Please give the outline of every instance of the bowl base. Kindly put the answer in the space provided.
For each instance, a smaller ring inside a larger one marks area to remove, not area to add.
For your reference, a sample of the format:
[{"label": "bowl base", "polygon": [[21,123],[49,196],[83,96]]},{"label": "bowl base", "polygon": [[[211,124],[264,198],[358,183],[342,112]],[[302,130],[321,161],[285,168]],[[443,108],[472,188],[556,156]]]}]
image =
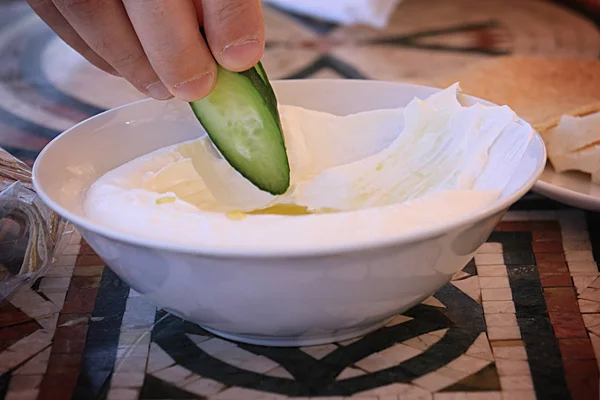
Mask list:
[{"label": "bowl base", "polygon": [[228,340],[253,345],[275,347],[296,347],[313,346],[326,344],[348,340],[363,336],[380,328],[389,322],[392,318],[387,319],[371,324],[343,330],[298,336],[277,336],[255,335],[247,335],[224,332],[207,327],[201,326],[204,330]]}]

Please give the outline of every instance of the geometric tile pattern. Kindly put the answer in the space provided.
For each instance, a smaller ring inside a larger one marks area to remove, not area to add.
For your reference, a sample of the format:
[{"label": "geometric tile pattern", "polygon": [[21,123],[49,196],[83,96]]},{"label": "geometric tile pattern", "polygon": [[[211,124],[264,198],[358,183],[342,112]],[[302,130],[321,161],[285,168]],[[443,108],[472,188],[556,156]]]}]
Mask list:
[{"label": "geometric tile pattern", "polygon": [[[408,399],[456,399],[495,398],[499,399],[598,398],[600,347],[600,275],[594,253],[598,251],[597,215],[562,208],[536,211],[522,211],[529,203],[538,204],[543,198],[524,199],[506,216],[469,265],[454,280],[422,304],[391,320],[385,327],[364,337],[328,345],[285,349],[245,345],[225,340],[157,309],[121,282],[77,235],[72,238],[66,254],[33,289],[22,291],[3,306],[0,333],[3,340],[12,340],[0,355],[5,398],[26,399],[48,398],[163,399],[293,399],[297,398]],[[25,299],[53,295],[57,309],[45,315]],[[66,296],[57,296],[67,285]]]},{"label": "geometric tile pattern", "polygon": [[[229,342],[155,308],[123,283],[76,233],[63,254],[43,278],[0,303],[0,399],[289,399],[300,398],[357,399],[598,399],[600,352],[600,215],[572,209],[530,193],[513,207],[472,261],[450,283],[421,304],[391,320],[385,327],[364,337],[328,345],[287,349],[261,347]],[[572,12],[549,1],[523,0],[403,0],[387,29],[380,30],[323,23],[271,8],[266,9],[268,43],[263,63],[273,78],[339,78],[399,80],[421,82],[480,59],[503,54],[531,54],[577,58],[600,57],[600,32],[592,17]],[[97,72],[58,40],[22,1],[0,1],[0,145],[31,164],[42,147],[63,129],[106,108],[136,99],[140,96],[121,81]]]}]

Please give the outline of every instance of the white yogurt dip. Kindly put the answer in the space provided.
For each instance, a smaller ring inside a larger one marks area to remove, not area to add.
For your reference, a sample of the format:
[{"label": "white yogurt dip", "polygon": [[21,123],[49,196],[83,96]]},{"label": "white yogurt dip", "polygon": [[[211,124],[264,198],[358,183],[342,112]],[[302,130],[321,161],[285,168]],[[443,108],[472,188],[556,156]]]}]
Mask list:
[{"label": "white yogurt dip", "polygon": [[425,100],[414,99],[405,109],[376,110],[345,116],[340,116],[289,106],[280,106],[285,141],[291,168],[291,186],[286,194],[279,197],[260,191],[230,166],[218,153],[206,137],[193,141],[169,146],[131,161],[105,174],[89,188],[84,199],[84,212],[89,219],[108,228],[128,234],[169,243],[215,249],[263,247],[309,249],[326,245],[361,243],[411,231],[430,228],[465,216],[496,201],[522,157],[534,133],[531,127],[519,119],[508,107],[476,105],[465,107],[460,104],[457,84]]}]

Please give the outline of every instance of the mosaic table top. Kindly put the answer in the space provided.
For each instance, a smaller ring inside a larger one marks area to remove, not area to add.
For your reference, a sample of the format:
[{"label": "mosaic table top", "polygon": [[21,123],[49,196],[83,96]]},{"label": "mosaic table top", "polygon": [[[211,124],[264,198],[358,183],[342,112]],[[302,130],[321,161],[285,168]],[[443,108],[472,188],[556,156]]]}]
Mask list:
[{"label": "mosaic table top", "polygon": [[[375,332],[356,340],[314,347],[280,349],[239,344],[218,338],[196,326],[162,312],[124,284],[77,234],[73,235],[63,255],[43,278],[0,303],[0,399],[208,399],[212,400],[313,398],[378,400],[421,399],[449,400],[476,399],[598,399],[600,351],[600,215],[569,208],[530,193],[512,208],[474,259],[440,291]],[[268,44],[264,63],[273,78],[308,78],[319,77],[400,80],[426,83],[429,78],[483,58],[506,54],[529,54],[577,58],[600,57],[600,30],[592,17],[544,0],[404,0],[386,30],[336,26],[292,15],[272,8],[267,9]],[[140,98],[139,94],[118,79],[98,72],[58,40],[22,1],[0,0],[0,145],[30,164],[49,140],[74,123],[110,107]]]}]

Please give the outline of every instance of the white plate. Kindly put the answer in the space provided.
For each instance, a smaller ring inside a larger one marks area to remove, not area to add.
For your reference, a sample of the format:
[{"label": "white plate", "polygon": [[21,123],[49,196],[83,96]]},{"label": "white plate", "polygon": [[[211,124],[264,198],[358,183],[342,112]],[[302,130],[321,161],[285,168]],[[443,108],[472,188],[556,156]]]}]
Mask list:
[{"label": "white plate", "polygon": [[600,211],[600,185],[592,183],[590,175],[582,173],[576,172],[557,173],[549,162],[547,163],[544,171],[540,178],[533,187],[533,191],[540,194],[557,201],[571,206],[593,211]]}]

